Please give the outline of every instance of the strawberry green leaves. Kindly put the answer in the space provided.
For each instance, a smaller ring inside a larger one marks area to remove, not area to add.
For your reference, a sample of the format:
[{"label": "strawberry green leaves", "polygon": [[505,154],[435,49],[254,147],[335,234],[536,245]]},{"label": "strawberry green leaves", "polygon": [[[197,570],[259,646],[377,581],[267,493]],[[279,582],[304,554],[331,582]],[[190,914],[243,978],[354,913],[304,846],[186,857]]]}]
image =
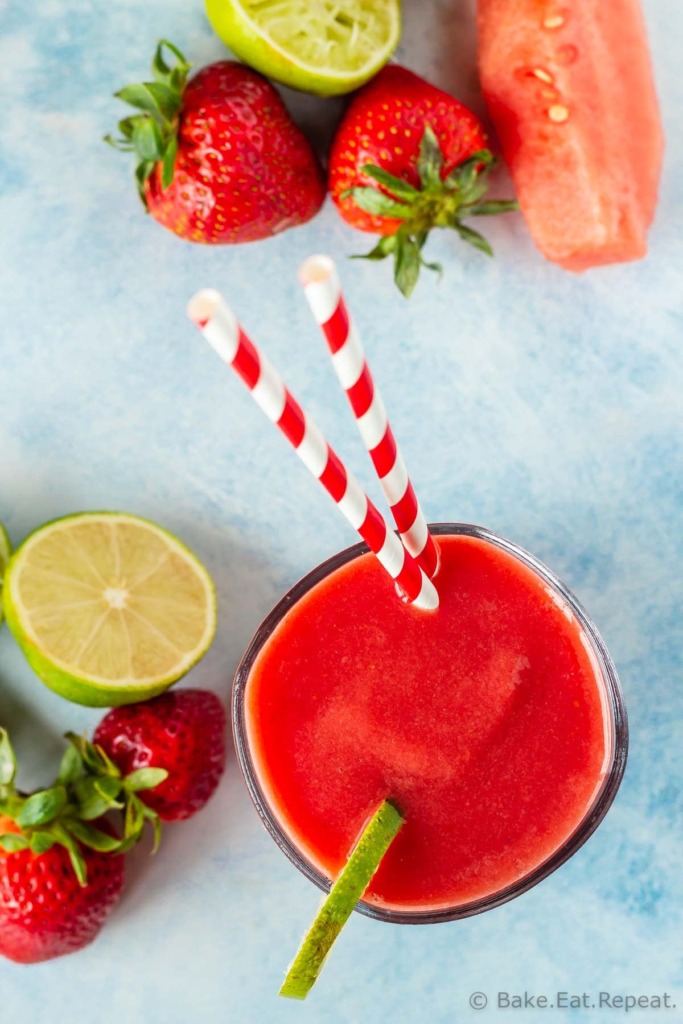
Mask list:
[{"label": "strawberry green leaves", "polygon": [[[344,198],[348,195],[352,196],[357,205],[370,214],[394,218],[407,219],[412,212],[408,204],[394,200],[374,188],[358,186],[344,194]],[[369,174],[370,164],[363,169]]]},{"label": "strawberry green leaves", "polygon": [[164,769],[150,767],[139,769],[133,772],[126,777],[125,782],[126,787],[129,792],[137,792],[154,788],[165,780],[168,776],[168,772]]},{"label": "strawberry green leaves", "polygon": [[92,821],[112,810],[119,810],[123,808],[123,804],[117,799],[121,790],[121,784],[120,779],[85,775],[74,782],[74,790],[78,803],[81,821]]},{"label": "strawberry green leaves", "polygon": [[76,819],[69,822],[68,829],[72,836],[78,840],[81,844],[100,852],[116,852],[120,850],[121,842],[118,837],[104,833],[90,825]]},{"label": "strawberry green leaves", "polygon": [[4,728],[0,728],[0,815],[11,817],[20,809],[22,800],[16,792],[14,784],[17,768],[17,763],[15,754],[7,732]]},{"label": "strawberry green leaves", "polygon": [[423,190],[440,189],[442,177],[443,157],[436,135],[431,127],[427,125],[421,139],[417,164],[417,168],[421,184]]},{"label": "strawberry green leaves", "polygon": [[165,769],[152,767],[141,768],[124,777],[118,767],[107,755],[101,746],[73,733],[66,734],[84,766],[85,774],[74,784],[80,812],[79,816],[82,821],[91,821],[112,810],[123,811],[125,831],[118,847],[123,850],[128,849],[141,839],[146,821],[151,824],[154,836],[154,850],[158,849],[161,833],[161,825],[158,814],[145,804],[137,794],[154,788],[166,780],[168,773]]},{"label": "strawberry green leaves", "polygon": [[0,836],[0,847],[9,852],[15,852],[29,848],[29,841],[23,834],[5,833]]},{"label": "strawberry green leaves", "polygon": [[[146,767],[125,776],[100,747],[73,733],[66,734],[69,744],[62,758],[54,786],[26,795],[18,792],[14,785],[17,767],[16,757],[6,730],[0,728],[0,814],[11,820],[16,830],[0,832],[0,846],[7,854],[28,850],[39,856],[58,843],[67,850],[72,867],[81,886],[87,885],[87,868],[83,848],[103,853],[122,853],[140,840],[147,822],[152,825],[155,851],[159,844],[161,827],[158,815],[137,794],[161,784],[169,775],[165,769]],[[116,835],[102,820],[111,811],[123,812],[123,836]]]},{"label": "strawberry green leaves", "polygon": [[28,829],[47,824],[54,820],[64,808],[67,802],[67,792],[63,786],[56,786],[50,789],[36,792],[25,799],[15,818],[16,823],[23,829]]},{"label": "strawberry green leaves", "polygon": [[[419,194],[419,190],[407,182],[388,172],[375,164],[366,164],[363,169],[368,174],[390,193],[400,199],[412,202]],[[363,206],[358,197],[360,193],[365,192],[377,194],[376,189],[372,188],[364,189],[360,187],[349,191],[359,205]]]},{"label": "strawberry green leaves", "polygon": [[[178,147],[177,138],[177,120],[188,75],[192,66],[177,48],[163,39],[158,45],[152,64],[153,81],[127,85],[113,95],[140,112],[125,118],[118,123],[119,137],[105,136],[104,141],[123,152],[134,152],[137,158],[135,173],[138,189],[143,205],[147,208],[145,185],[157,164],[161,163],[162,188],[166,189],[172,183]],[[166,50],[175,58],[175,63],[168,63],[165,57]]]},{"label": "strawberry green leaves", "polygon": [[58,776],[58,781],[65,785],[76,781],[83,772],[84,768],[83,761],[75,746],[69,745],[66,749],[61,761]]},{"label": "strawberry green leaves", "polygon": [[3,797],[3,790],[12,787],[16,773],[17,765],[15,754],[7,732],[4,728],[0,728],[0,802]]},{"label": "strawberry green leaves", "polygon": [[357,186],[344,191],[342,198],[351,198],[360,209],[372,215],[400,221],[395,231],[382,237],[373,250],[363,258],[378,260],[393,256],[395,282],[404,296],[409,297],[417,282],[421,267],[441,272],[440,264],[426,262],[421,253],[431,228],[447,228],[455,230],[463,240],[488,255],[493,255],[490,244],[479,232],[462,223],[464,218],[509,212],[518,208],[516,201],[483,200],[489,186],[489,174],[496,160],[488,149],[483,149],[475,153],[444,177],[444,157],[435,133],[428,124],[422,136],[416,163],[419,188],[374,164],[365,164],[360,170],[378,186]]}]

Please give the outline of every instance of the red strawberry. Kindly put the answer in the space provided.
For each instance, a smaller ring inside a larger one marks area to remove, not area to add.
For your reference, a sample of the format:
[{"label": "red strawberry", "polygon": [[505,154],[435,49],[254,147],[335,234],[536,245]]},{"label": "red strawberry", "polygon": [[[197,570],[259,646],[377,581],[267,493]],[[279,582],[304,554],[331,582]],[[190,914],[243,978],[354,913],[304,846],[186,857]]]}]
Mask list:
[{"label": "red strawberry", "polygon": [[144,789],[139,798],[165,821],[175,821],[187,818],[202,808],[213,794],[224,771],[226,754],[225,732],[226,716],[222,703],[212,692],[198,689],[184,689],[168,692],[149,701],[113,709],[101,720],[92,739],[117,766],[124,777],[138,770],[150,767],[167,770],[168,778],[151,789]]},{"label": "red strawberry", "polygon": [[[204,243],[242,243],[265,238],[309,220],[319,210],[325,195],[324,181],[316,157],[300,129],[293,123],[279,94],[262,76],[235,61],[221,61],[204,68],[187,83],[190,66],[179,51],[165,40],[158,45],[152,67],[154,81],[125,87],[115,95],[142,112],[120,121],[121,138],[105,137],[115,147],[137,153],[136,176],[141,197],[152,216],[171,231],[188,240]],[[173,54],[177,62],[172,68],[164,60],[164,47]]]},{"label": "red strawberry", "polygon": [[493,159],[482,124],[470,110],[454,98],[400,65],[388,65],[354,96],[336,134],[329,158],[329,190],[342,216],[351,226],[384,236],[368,257],[375,260],[394,255],[396,284],[407,297],[415,286],[421,266],[442,269],[423,260],[421,252],[431,227],[452,227],[462,238],[491,255],[490,245],[481,235],[462,223],[463,218],[505,212],[517,208],[516,202],[483,200]]},{"label": "red strawberry", "polygon": [[93,940],[120,896],[124,878],[124,859],[121,853],[121,842],[107,821],[101,818],[111,801],[92,789],[91,784],[103,785],[101,780],[92,778],[74,747],[68,748],[62,760],[57,781],[49,788],[26,795],[15,789],[16,759],[7,731],[0,727],[0,954],[18,962],[29,963],[50,959],[76,951]]},{"label": "red strawberry", "polygon": [[[120,897],[124,879],[124,859],[122,855],[83,849],[83,857],[87,874],[87,884],[80,884],[73,869],[69,853],[65,846],[56,843],[42,853],[35,853],[29,848],[9,852],[0,845],[0,954],[18,963],[34,963],[72,953],[84,947],[94,939]],[[0,836],[22,835],[22,831],[11,818],[0,814]],[[98,822],[98,827],[109,832],[106,823]]]}]

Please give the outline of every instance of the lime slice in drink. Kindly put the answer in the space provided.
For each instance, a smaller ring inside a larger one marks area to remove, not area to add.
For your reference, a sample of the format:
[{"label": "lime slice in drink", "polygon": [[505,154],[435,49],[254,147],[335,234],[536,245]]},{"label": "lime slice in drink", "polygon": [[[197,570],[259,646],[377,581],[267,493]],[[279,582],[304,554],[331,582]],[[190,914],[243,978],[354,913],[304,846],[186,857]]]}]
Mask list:
[{"label": "lime slice in drink", "polygon": [[[0,598],[1,598],[6,567],[10,557],[11,549],[9,538],[4,526],[0,522]],[[0,604],[0,622],[2,621],[3,615],[1,601]]]},{"label": "lime slice in drink", "polygon": [[401,37],[400,0],[206,0],[207,13],[216,33],[237,56],[267,76],[294,88],[322,95],[336,95],[352,91],[372,77],[387,62]]},{"label": "lime slice in drink", "polygon": [[317,915],[305,936],[282,984],[279,994],[290,998],[305,999],[316,980],[332,946],[375,873],[384,855],[403,823],[402,817],[391,803],[384,801],[377,810],[361,835],[346,864],[321,906]]},{"label": "lime slice in drink", "polygon": [[179,540],[153,523],[122,513],[84,513],[53,521],[32,533],[10,559],[2,598],[9,627],[36,673],[48,686],[67,699],[90,706],[114,706],[147,699],[164,691],[202,657],[215,637],[216,603],[212,579],[198,560]]}]

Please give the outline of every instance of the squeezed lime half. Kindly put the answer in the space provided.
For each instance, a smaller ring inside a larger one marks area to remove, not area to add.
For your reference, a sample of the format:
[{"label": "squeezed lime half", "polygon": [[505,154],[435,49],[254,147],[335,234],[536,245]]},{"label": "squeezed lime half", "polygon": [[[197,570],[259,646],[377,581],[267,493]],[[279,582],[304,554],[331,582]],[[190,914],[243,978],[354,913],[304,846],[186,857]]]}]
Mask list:
[{"label": "squeezed lime half", "polygon": [[378,72],[394,51],[401,35],[400,0],[206,0],[207,14],[216,33],[238,57],[267,76],[299,90],[324,95],[342,94],[356,89]]}]

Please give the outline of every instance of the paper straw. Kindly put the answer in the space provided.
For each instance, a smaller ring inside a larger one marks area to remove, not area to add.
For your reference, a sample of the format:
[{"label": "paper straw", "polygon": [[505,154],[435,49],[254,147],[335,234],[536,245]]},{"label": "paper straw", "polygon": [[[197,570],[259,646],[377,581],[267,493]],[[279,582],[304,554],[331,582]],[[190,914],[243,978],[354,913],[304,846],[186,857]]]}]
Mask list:
[{"label": "paper straw", "polygon": [[290,442],[301,460],[329,493],[341,511],[367,544],[405,596],[407,601],[422,609],[435,609],[439,602],[435,587],[387,524],[383,517],[326,441],[316,425],[300,406],[285,386],[278,373],[247,336],[218,292],[204,289],[193,298],[188,307],[188,314],[220,357],[234,370],[248,388],[254,399],[271,421],[275,423]]},{"label": "paper straw", "polygon": [[335,371],[351,405],[360,433],[371,458],[405,546],[429,577],[434,577],[438,567],[438,553],[407,472],[406,466],[390,425],[382,398],[372,376],[359,336],[343,296],[338,275],[333,261],[327,256],[313,255],[302,264],[299,274],[310,308],[328,343]]}]

